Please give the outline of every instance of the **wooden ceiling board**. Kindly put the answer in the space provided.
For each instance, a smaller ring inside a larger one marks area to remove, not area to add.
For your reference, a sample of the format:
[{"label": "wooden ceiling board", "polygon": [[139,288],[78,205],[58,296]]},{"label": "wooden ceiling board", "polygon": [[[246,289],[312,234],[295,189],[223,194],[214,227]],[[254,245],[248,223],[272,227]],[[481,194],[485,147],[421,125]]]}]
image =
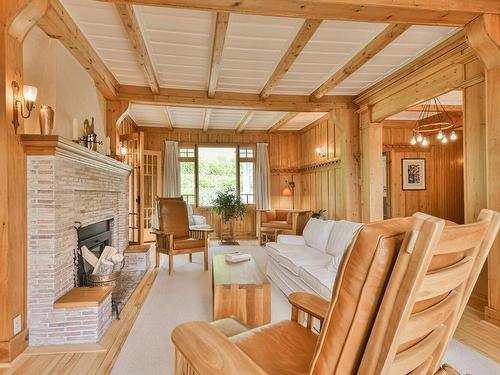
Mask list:
[{"label": "wooden ceiling board", "polygon": [[147,81],[144,76],[142,70],[135,57],[135,53],[114,4],[82,0],[61,0],[62,4],[89,42],[120,84],[129,85],[147,85]]},{"label": "wooden ceiling board", "polygon": [[276,66],[294,38],[304,21],[298,19],[231,14],[227,31],[221,64],[221,69],[217,89],[219,91],[225,91],[255,93],[259,93],[273,72]]},{"label": "wooden ceiling board", "polygon": [[326,112],[319,112],[311,113],[301,112],[287,123],[287,124],[280,128],[280,131],[295,131],[300,130],[307,126],[313,122],[326,115]]},{"label": "wooden ceiling board", "polygon": [[168,88],[199,89],[206,89],[208,84],[209,64],[211,49],[211,36],[215,14],[212,12],[158,7],[134,6],[144,39],[152,61],[157,73],[160,86]]}]

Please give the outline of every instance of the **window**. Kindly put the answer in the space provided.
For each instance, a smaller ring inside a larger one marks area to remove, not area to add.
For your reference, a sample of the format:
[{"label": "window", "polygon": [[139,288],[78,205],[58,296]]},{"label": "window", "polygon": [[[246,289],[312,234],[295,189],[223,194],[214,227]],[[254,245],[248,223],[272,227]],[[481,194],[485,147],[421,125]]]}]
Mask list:
[{"label": "window", "polygon": [[219,148],[211,147],[199,147],[198,151],[199,169],[198,167],[199,185],[198,187],[199,197],[198,205],[203,206],[211,206],[217,192],[229,190],[236,191],[236,147],[223,147]]},{"label": "window", "polygon": [[223,147],[201,146],[197,147],[191,146],[185,146],[179,148],[179,158],[181,174],[181,195],[188,204],[194,204],[198,206],[211,206],[217,192],[230,190],[238,193],[245,204],[254,204],[255,148],[247,146],[243,147],[233,146]]},{"label": "window", "polygon": [[181,195],[185,201],[189,204],[196,204],[196,184],[195,165],[196,167],[195,158],[195,147],[189,147],[187,148],[179,148],[179,156],[181,179]]}]

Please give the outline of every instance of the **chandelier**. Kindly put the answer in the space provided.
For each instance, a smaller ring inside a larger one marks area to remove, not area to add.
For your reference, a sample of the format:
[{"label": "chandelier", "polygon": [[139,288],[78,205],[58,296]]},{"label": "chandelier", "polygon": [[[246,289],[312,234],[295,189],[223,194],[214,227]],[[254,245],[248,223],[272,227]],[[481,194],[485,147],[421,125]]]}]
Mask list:
[{"label": "chandelier", "polygon": [[438,98],[433,98],[425,103],[412,131],[413,131],[413,135],[410,141],[411,145],[419,144],[424,147],[429,146],[429,137],[434,136],[435,134],[437,140],[444,144],[448,143],[449,140],[454,141],[457,139],[457,133],[454,131],[455,125],[452,118],[441,103]]}]

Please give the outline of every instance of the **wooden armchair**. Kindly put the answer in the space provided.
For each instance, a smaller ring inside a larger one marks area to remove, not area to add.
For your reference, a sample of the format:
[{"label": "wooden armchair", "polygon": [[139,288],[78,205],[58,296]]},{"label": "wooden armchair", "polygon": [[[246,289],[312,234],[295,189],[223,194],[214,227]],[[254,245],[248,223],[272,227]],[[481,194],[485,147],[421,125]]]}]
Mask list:
[{"label": "wooden armchair", "polygon": [[[208,270],[208,234],[214,230],[208,228],[192,229],[190,231],[188,216],[188,209],[186,204],[182,198],[158,198],[159,226],[159,230],[151,232],[156,235],[157,240],[156,251],[156,266],[159,267],[159,257],[160,253],[169,255],[169,275],[173,274],[173,259],[175,255],[184,254],[189,254],[189,259],[192,263],[192,254],[198,252],[204,252],[204,264],[205,270]],[[200,235],[190,235],[195,231]]]},{"label": "wooden armchair", "polygon": [[260,227],[267,228],[279,229],[281,234],[300,235],[311,215],[311,210],[281,210],[277,209],[275,210],[268,210],[260,211]]},{"label": "wooden armchair", "polygon": [[[365,225],[348,251],[339,270],[331,303],[319,297],[301,293],[292,294],[289,299],[292,306],[292,319],[249,330],[235,328],[238,322],[229,322],[231,329],[221,329],[221,323],[191,322],[180,325],[171,333],[176,350],[176,374],[388,374],[457,374],[449,366],[438,366],[500,226],[500,214],[483,209],[477,224],[445,226],[445,221],[427,215],[417,214],[410,218],[396,219]],[[322,326],[319,336],[311,329],[313,318],[320,320]],[[303,314],[307,314],[306,327],[301,324]]]}]

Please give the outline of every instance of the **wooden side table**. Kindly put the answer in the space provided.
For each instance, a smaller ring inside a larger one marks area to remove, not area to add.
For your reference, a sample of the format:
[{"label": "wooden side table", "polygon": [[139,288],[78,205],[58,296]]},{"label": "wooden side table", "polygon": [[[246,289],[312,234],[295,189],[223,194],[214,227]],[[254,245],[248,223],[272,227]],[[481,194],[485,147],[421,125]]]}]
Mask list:
[{"label": "wooden side table", "polygon": [[265,275],[260,272],[253,258],[247,261],[236,263],[230,263],[225,261],[225,255],[222,254],[213,256],[212,276],[213,284],[213,319],[216,320],[233,316],[248,327],[252,328],[261,326],[270,323],[271,319],[271,284]]},{"label": "wooden side table", "polygon": [[268,242],[276,241],[279,233],[281,232],[281,229],[274,228],[270,227],[261,227],[260,232],[259,241],[261,246],[266,244]]}]

